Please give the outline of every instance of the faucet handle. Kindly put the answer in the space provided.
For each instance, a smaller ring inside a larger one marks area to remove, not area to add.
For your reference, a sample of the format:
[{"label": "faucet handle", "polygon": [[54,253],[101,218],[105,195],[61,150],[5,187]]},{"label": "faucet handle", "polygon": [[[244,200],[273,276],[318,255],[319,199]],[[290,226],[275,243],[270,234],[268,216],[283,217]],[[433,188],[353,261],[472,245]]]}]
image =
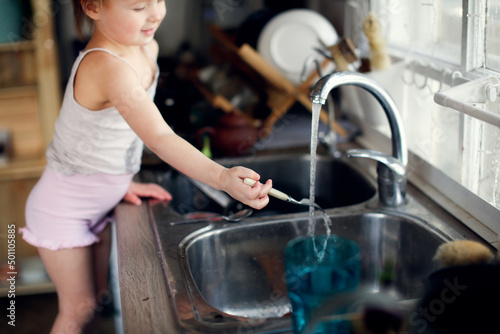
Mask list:
[{"label": "faucet handle", "polygon": [[377,151],[361,149],[353,149],[346,152],[347,157],[354,157],[369,158],[380,162],[377,169],[378,177],[377,179],[378,183],[379,201],[384,205],[392,207],[396,207],[404,204],[406,195],[406,165],[395,157],[387,155]]},{"label": "faucet handle", "polygon": [[399,176],[404,177],[407,169],[405,165],[398,159],[383,153],[377,151],[364,149],[351,149],[346,152],[346,156],[350,158],[352,157],[367,158],[378,161],[388,167],[395,175],[395,176]]}]

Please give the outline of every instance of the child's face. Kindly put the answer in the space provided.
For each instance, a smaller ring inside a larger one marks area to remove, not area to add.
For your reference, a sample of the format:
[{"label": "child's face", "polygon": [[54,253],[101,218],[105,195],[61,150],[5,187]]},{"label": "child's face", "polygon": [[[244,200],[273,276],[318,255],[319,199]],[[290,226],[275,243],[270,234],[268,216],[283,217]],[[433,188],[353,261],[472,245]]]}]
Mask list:
[{"label": "child's face", "polygon": [[164,0],[105,0],[102,7],[100,8],[99,19],[95,22],[96,28],[107,37],[118,43],[125,45],[144,45],[150,43],[158,27],[166,15],[166,6]]}]

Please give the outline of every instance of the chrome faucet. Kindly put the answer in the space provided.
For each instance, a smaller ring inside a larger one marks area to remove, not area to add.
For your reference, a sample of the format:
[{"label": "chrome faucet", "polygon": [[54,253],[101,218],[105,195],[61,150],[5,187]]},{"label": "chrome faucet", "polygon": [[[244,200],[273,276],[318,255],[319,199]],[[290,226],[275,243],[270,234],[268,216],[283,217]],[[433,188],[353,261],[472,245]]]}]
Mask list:
[{"label": "chrome faucet", "polygon": [[324,105],[332,89],[342,86],[349,85],[357,86],[364,89],[373,95],[381,105],[388,119],[392,138],[392,156],[371,150],[357,149],[349,150],[345,153],[349,157],[356,157],[369,158],[379,162],[377,168],[379,201],[386,206],[399,206],[405,204],[406,188],[406,173],[408,156],[406,143],[403,126],[398,113],[397,107],[387,91],[378,83],[374,80],[362,74],[354,72],[336,72],[321,78],[314,86],[310,94],[311,102]]}]

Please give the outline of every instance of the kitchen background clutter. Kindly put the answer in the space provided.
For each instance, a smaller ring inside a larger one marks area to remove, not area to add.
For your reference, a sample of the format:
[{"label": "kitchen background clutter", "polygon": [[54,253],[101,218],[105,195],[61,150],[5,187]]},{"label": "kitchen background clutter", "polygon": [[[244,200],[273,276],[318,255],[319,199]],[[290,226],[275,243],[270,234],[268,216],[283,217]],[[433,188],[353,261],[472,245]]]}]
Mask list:
[{"label": "kitchen background clutter", "polygon": [[[487,11],[473,1],[434,0],[407,3],[381,0],[302,0],[284,1],[262,0],[167,0],[168,15],[156,36],[160,46],[160,81],[155,101],[167,122],[180,134],[208,155],[218,158],[232,156],[252,157],[261,150],[291,150],[309,145],[311,123],[309,89],[321,75],[344,69],[362,72],[381,83],[392,95],[403,119],[411,154],[408,174],[410,181],[434,199],[451,198],[439,202],[448,210],[465,221],[491,245],[496,246],[499,231],[498,213],[500,195],[499,130],[436,104],[432,97],[439,91],[479,77],[485,72],[500,69],[498,58],[498,4],[493,4]],[[43,170],[45,149],[50,140],[61,97],[73,61],[84,44],[76,39],[73,23],[71,2],[64,0],[3,0],[0,4],[0,177],[1,240],[4,245],[7,225],[23,226],[25,198]],[[324,142],[351,141],[355,136],[358,144],[384,151],[390,131],[383,111],[371,95],[351,85],[333,91],[321,116]],[[53,292],[53,288],[39,264],[36,251],[18,237],[16,252],[20,262],[18,294]],[[164,168],[152,154],[145,154],[144,163],[153,168]],[[482,30],[485,35],[486,45],[475,45],[468,36],[477,36]],[[489,29],[481,29],[478,18],[489,18]],[[477,66],[468,57],[487,60]],[[7,255],[2,251],[0,259],[4,264]],[[473,23],[467,21],[469,16],[477,19]],[[489,49],[485,58],[479,53]]]}]

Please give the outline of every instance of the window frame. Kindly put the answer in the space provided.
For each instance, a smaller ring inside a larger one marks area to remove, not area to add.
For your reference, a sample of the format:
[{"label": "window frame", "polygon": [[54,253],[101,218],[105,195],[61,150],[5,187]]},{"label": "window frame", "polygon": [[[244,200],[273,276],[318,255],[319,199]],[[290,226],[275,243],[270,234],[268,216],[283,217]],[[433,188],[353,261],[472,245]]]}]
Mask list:
[{"label": "window frame", "polygon": [[[413,152],[409,150],[409,173],[408,178],[411,183],[456,217],[492,245],[496,248],[499,241],[500,229],[498,218],[500,214],[500,210],[468,189],[457,181]],[[500,73],[486,69],[486,51],[480,57],[475,50],[486,50],[486,33],[487,7],[488,1],[462,0],[462,28],[460,64],[446,64],[450,67],[455,67],[464,75],[456,83],[450,76],[451,84],[459,84],[478,77],[493,76],[500,77]],[[384,148],[390,147],[390,139],[385,135],[359,118],[358,120],[365,136],[358,138],[359,143],[367,148],[380,150]],[[462,138],[465,130],[463,118],[468,116],[460,114],[460,132]],[[401,51],[388,45],[390,55],[401,55]],[[381,7],[379,0],[369,0],[371,8]],[[435,63],[444,63],[438,59],[431,59]],[[463,142],[463,138],[459,139]]]}]

